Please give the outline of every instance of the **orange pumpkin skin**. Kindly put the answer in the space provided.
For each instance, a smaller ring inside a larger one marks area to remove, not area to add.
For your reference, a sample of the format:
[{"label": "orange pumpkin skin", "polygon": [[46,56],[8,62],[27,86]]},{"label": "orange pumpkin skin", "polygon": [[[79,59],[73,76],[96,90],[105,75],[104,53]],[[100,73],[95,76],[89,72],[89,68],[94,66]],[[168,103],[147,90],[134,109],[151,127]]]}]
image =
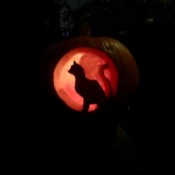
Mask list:
[{"label": "orange pumpkin skin", "polygon": [[119,103],[124,101],[137,89],[139,82],[139,74],[137,65],[134,58],[128,49],[122,44],[118,41],[114,39],[107,37],[77,37],[79,38],[74,38],[65,40],[50,47],[44,52],[41,65],[41,69],[40,69],[42,85],[46,90],[46,93],[52,96],[57,96],[54,88],[53,81],[53,72],[55,67],[60,59],[66,54],[73,49],[82,47],[91,48],[92,48],[105,52],[110,58],[115,65],[118,73],[119,78],[118,81],[117,93],[114,99],[116,103]]}]

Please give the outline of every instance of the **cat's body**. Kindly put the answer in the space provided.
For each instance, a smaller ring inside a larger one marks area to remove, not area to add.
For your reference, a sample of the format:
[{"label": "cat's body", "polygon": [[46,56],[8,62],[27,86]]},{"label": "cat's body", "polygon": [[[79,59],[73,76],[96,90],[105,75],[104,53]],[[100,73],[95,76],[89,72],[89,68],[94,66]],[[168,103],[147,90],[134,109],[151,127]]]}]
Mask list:
[{"label": "cat's body", "polygon": [[68,72],[74,75],[75,77],[75,89],[78,94],[82,96],[84,101],[83,104],[83,111],[88,111],[90,103],[91,104],[97,104],[98,106],[102,104],[106,101],[106,96],[102,88],[98,82],[99,81],[87,79],[85,75],[85,73],[82,67],[74,61],[74,63],[71,67]]}]

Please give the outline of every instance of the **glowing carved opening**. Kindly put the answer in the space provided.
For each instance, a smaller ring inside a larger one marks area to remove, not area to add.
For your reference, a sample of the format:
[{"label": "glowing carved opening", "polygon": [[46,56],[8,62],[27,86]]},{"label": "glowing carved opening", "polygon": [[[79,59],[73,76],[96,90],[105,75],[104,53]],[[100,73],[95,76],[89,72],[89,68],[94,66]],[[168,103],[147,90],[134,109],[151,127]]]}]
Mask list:
[{"label": "glowing carved opening", "polygon": [[[53,75],[53,79],[54,87],[58,96],[71,108],[78,111],[81,111],[83,107],[83,98],[75,89],[75,76],[74,76],[68,72],[71,67],[74,63],[74,61],[83,67],[85,74],[87,79],[95,80],[99,83],[105,94],[108,99],[110,94],[110,89],[112,89],[112,95],[116,95],[117,91],[118,79],[118,72],[114,64],[110,58],[109,58],[105,52],[93,48],[89,48],[81,47],[82,48],[77,48],[70,51],[63,56],[58,62],[54,70]],[[97,104],[90,104],[88,111],[93,111],[97,108]],[[108,66],[108,67],[102,70],[101,71],[101,66],[105,64],[109,65]],[[108,79],[108,81],[105,80]]]}]

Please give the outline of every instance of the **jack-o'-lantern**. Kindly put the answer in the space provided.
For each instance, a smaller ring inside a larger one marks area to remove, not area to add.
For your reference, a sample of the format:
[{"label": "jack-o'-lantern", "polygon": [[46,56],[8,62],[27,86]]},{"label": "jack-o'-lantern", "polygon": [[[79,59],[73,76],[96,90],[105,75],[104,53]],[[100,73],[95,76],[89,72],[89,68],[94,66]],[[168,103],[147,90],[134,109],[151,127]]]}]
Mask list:
[{"label": "jack-o'-lantern", "polygon": [[65,106],[76,111],[84,111],[88,112],[95,111],[112,99],[116,103],[120,102],[124,100],[137,88],[138,84],[138,69],[135,61],[132,55],[128,49],[122,44],[118,41],[114,39],[106,37],[94,37],[87,36],[83,37],[79,37],[65,40],[52,46],[48,48],[44,56],[45,58],[45,63],[42,70],[44,72],[43,77],[45,84],[44,86],[47,86],[49,90],[47,93],[52,93],[58,97],[58,99],[64,102]]}]

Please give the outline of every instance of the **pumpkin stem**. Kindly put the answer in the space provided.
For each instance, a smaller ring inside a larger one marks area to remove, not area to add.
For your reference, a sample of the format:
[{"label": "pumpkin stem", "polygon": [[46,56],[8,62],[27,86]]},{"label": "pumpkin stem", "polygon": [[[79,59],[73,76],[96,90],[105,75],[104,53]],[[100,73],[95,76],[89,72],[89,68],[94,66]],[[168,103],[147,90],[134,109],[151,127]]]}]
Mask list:
[{"label": "pumpkin stem", "polygon": [[84,22],[82,25],[80,32],[80,36],[91,36],[90,28],[90,24],[88,22]]}]

